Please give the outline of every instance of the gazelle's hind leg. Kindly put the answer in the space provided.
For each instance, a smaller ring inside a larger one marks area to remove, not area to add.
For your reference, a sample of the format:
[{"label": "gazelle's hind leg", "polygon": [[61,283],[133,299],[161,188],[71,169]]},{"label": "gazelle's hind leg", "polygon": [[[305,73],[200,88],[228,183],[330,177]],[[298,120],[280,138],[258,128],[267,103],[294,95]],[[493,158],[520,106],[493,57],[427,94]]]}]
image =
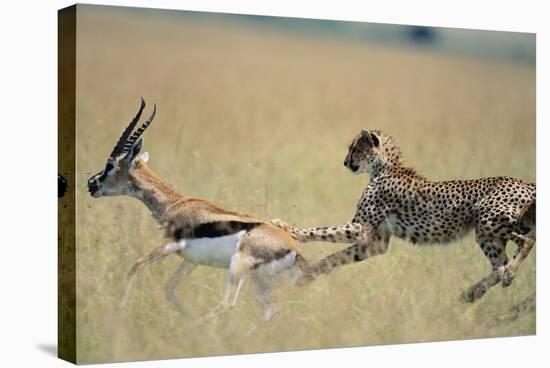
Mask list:
[{"label": "gazelle's hind leg", "polygon": [[256,264],[257,260],[252,256],[239,252],[232,257],[230,265],[223,299],[215,308],[197,321],[197,325],[199,325],[226,312],[230,309],[235,306],[237,301],[239,292],[244,282],[246,277],[252,268]]},{"label": "gazelle's hind leg", "polygon": [[187,260],[183,260],[167,282],[165,286],[165,296],[168,301],[176,307],[179,312],[183,315],[185,315],[185,312],[183,306],[179,301],[175,293],[176,288],[181,282],[184,279],[195,269],[197,265]]},{"label": "gazelle's hind leg", "polygon": [[270,320],[277,312],[276,306],[275,306],[272,294],[272,286],[270,281],[264,276],[260,275],[256,273],[252,273],[251,277],[253,284],[255,295],[256,300],[258,304],[262,309],[263,316],[263,320],[266,321]]},{"label": "gazelle's hind leg", "polygon": [[[277,311],[272,294],[273,284],[274,279],[266,275],[259,274],[253,271],[251,274],[252,284],[254,291],[256,301],[258,305],[262,310],[262,319],[264,323],[272,319],[277,313]],[[249,336],[257,330],[262,323],[254,323],[252,327],[247,331],[246,336]]]},{"label": "gazelle's hind leg", "polygon": [[163,244],[154,249],[149,253],[141,257],[134,263],[127,276],[127,283],[125,288],[123,294],[120,305],[123,306],[126,304],[129,293],[133,285],[138,274],[145,266],[158,260],[166,256],[164,250],[166,245],[164,242]]}]

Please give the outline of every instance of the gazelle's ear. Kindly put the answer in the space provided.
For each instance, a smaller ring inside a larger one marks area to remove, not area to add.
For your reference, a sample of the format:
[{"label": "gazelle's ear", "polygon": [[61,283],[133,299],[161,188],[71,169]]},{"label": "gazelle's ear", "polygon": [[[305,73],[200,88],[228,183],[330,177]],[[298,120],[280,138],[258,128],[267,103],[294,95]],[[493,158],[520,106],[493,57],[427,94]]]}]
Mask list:
[{"label": "gazelle's ear", "polygon": [[147,163],[149,159],[149,153],[147,152],[145,152],[139,156],[138,159],[142,160],[143,162]]},{"label": "gazelle's ear", "polygon": [[143,144],[143,140],[144,139],[140,138],[133,144],[126,156],[125,158],[124,156],[124,161],[128,163],[132,162],[139,154],[142,148]]}]

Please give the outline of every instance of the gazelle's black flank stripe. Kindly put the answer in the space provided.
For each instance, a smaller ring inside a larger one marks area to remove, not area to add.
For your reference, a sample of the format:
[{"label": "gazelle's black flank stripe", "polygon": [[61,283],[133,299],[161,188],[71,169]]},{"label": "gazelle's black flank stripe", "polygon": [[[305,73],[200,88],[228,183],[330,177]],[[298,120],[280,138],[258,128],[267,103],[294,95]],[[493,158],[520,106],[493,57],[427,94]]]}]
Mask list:
[{"label": "gazelle's black flank stripe", "polygon": [[194,227],[180,227],[175,230],[173,234],[176,240],[186,239],[207,238],[215,238],[235,234],[243,230],[250,230],[262,224],[259,222],[251,222],[229,221],[216,221],[218,222],[213,222],[201,224]]},{"label": "gazelle's black flank stripe", "polygon": [[251,254],[254,258],[263,260],[263,262],[255,264],[252,269],[255,269],[261,266],[274,261],[281,260],[292,252],[292,250],[287,248],[283,248],[273,251],[260,248],[251,249]]}]

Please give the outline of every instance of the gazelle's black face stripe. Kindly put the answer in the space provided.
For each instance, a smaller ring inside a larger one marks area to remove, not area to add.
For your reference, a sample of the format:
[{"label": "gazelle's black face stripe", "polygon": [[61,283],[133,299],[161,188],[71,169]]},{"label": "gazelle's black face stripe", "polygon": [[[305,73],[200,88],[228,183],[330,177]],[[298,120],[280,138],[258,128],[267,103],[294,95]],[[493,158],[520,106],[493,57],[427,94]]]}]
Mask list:
[{"label": "gazelle's black face stripe", "polygon": [[99,182],[103,182],[107,177],[107,173],[105,170],[100,173],[96,175],[98,177],[96,178]]},{"label": "gazelle's black face stripe", "polygon": [[88,191],[93,195],[99,188],[98,182],[99,182],[98,178],[104,173],[102,172],[99,173],[91,177],[88,181]]},{"label": "gazelle's black face stripe", "polygon": [[205,223],[192,227],[181,227],[176,229],[173,234],[176,240],[186,239],[211,238],[215,238],[235,234],[243,230],[250,230],[262,223],[252,223],[236,221],[218,221],[216,222]]},{"label": "gazelle's black face stripe", "polygon": [[93,178],[97,179],[99,182],[103,182],[107,177],[110,171],[114,169],[114,165],[111,163],[107,163],[106,168],[101,172],[95,175]]},{"label": "gazelle's black face stripe", "polygon": [[101,183],[105,181],[110,172],[115,168],[113,164],[110,162],[108,162],[104,170],[98,173],[91,177],[88,181],[88,190],[92,195],[98,190]]},{"label": "gazelle's black face stripe", "polygon": [[110,162],[106,164],[106,167],[104,171],[103,170],[103,175],[105,178],[108,174],[109,173],[114,169],[114,165]]}]

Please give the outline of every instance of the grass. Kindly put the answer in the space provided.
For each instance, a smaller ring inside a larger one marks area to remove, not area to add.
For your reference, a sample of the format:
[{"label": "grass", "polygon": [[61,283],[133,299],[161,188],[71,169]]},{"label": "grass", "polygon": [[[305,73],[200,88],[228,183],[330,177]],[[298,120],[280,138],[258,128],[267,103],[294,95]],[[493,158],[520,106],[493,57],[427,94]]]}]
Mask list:
[{"label": "grass", "polygon": [[[458,294],[486,274],[490,267],[471,235],[447,246],[414,246],[393,238],[387,255],[340,269],[305,288],[285,287],[277,292],[280,314],[247,337],[246,332],[261,318],[246,285],[235,309],[196,331],[185,327],[216,304],[222,295],[225,271],[199,267],[178,291],[190,315],[184,319],[164,298],[163,285],[178,264],[177,256],[152,265],[141,274],[124,311],[118,305],[127,272],[134,261],[161,241],[161,235],[147,209],[135,200],[125,197],[93,199],[86,193],[86,178],[100,170],[122,129],[138,108],[139,96],[158,104],[157,118],[145,135],[144,149],[150,153],[150,166],[167,182],[186,194],[207,198],[227,208],[265,218],[280,218],[299,226],[335,225],[350,220],[368,177],[350,175],[342,164],[350,140],[362,129],[380,129],[396,137],[409,163],[432,180],[507,175],[535,182],[535,67],[450,56],[418,50],[303,36],[224,23],[121,10],[81,8],[78,19],[77,110],[77,355],[82,363],[342,347],[535,334],[535,315],[528,315],[508,325],[490,326],[492,319],[530,294],[535,288],[535,251],[525,262],[511,288],[496,287],[473,306],[458,303]],[[309,243],[303,246],[309,259],[316,259],[342,248],[343,244]]]}]

